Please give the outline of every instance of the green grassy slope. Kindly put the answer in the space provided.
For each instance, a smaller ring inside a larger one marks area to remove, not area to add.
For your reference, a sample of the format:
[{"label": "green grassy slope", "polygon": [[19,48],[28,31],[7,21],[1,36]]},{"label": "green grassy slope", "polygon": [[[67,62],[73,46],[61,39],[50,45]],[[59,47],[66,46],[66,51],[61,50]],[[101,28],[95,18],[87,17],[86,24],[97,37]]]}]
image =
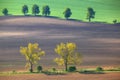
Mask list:
[{"label": "green grassy slope", "polygon": [[93,7],[96,12],[96,18],[92,20],[94,21],[111,22],[115,19],[118,19],[116,20],[120,21],[120,9],[119,11],[120,6],[119,3],[120,5],[120,0],[0,0],[0,15],[2,15],[1,11],[2,11],[3,8],[8,8],[10,14],[17,15],[22,15],[21,10],[21,8],[24,4],[28,5],[29,9],[29,14],[31,14],[31,8],[33,4],[38,4],[40,6],[40,10],[44,4],[45,6],[46,4],[50,6],[51,10],[51,16],[57,16],[63,18],[64,18],[62,12],[63,14],[64,9],[67,7],[71,8],[73,15],[72,14],[71,18],[86,21],[87,6],[88,7]]}]

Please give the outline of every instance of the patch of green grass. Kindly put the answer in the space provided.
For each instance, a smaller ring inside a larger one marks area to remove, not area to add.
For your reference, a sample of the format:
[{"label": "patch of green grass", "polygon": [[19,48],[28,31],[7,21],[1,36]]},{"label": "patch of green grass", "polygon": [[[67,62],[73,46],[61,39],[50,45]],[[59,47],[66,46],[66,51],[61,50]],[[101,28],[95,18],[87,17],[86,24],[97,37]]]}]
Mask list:
[{"label": "patch of green grass", "polygon": [[13,75],[26,74],[42,74],[38,72],[31,72],[33,73],[29,72],[19,72],[15,71],[17,72],[10,71],[8,72],[0,72],[0,76],[9,76]]},{"label": "patch of green grass", "polygon": [[[13,75],[26,74],[40,74],[53,75],[66,75],[68,73],[72,73],[74,72],[68,72],[70,71],[67,72],[63,70],[60,69],[58,70],[54,68],[51,69],[42,71],[43,72],[37,72],[37,71],[30,73],[32,72],[21,72],[14,70],[7,72],[0,72],[0,76],[9,76]],[[78,71],[75,71],[74,73],[79,72],[77,73],[86,74],[103,74],[111,72],[120,72],[120,68],[107,69],[101,70],[97,70],[98,66],[97,68],[92,68],[82,69]],[[102,68],[102,67],[101,66],[101,68]]]},{"label": "patch of green grass", "polygon": [[32,72],[21,72],[14,70],[7,72],[0,72],[0,76],[9,76],[13,75],[26,74],[40,74],[53,75],[65,75],[67,72],[63,70],[53,70],[52,69],[48,70],[39,72],[36,71],[31,73]]},{"label": "patch of green grass", "polygon": [[78,71],[79,73],[88,74],[103,74],[107,72],[120,72],[120,68],[115,68],[109,69],[105,69],[99,66],[98,67],[90,69],[91,68],[86,69],[82,69]]},{"label": "patch of green grass", "polygon": [[46,70],[41,72],[47,75],[64,75],[68,73],[69,72],[67,72],[63,70],[58,70],[55,68],[51,68],[53,69]]},{"label": "patch of green grass", "polygon": [[109,69],[103,71],[110,72],[120,72],[120,68],[112,68],[114,69]]},{"label": "patch of green grass", "polygon": [[[9,12],[9,14],[18,15],[23,15],[21,11],[21,9],[24,4],[28,5],[29,9],[29,14],[31,14],[31,9],[33,5],[34,4],[35,4],[39,5],[40,9],[42,9],[42,6],[47,5],[49,5],[51,9],[51,16],[57,16],[61,18],[64,18],[63,13],[64,9],[68,7],[71,8],[73,14],[72,14],[71,18],[75,19],[84,20],[82,21],[87,21],[86,18],[87,9],[88,7],[92,7],[96,12],[96,16],[95,16],[96,18],[91,21],[111,22],[111,24],[113,20],[116,19],[119,21],[120,21],[120,12],[119,7],[120,7],[119,3],[120,5],[120,0],[103,0],[105,1],[101,0],[0,0],[0,15],[4,15],[1,12],[3,8],[8,8]],[[41,11],[40,13],[40,15],[42,11],[40,10]]]}]

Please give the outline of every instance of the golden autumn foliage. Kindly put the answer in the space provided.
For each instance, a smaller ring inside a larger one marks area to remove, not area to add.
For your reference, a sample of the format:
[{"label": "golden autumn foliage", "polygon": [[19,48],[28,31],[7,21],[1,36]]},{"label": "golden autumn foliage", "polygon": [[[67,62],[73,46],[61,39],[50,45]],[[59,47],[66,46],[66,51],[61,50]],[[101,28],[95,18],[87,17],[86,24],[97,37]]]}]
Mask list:
[{"label": "golden autumn foliage", "polygon": [[66,69],[67,72],[67,66],[70,64],[80,64],[81,62],[81,54],[77,52],[76,51],[77,47],[75,43],[68,42],[70,43],[61,43],[58,45],[57,46],[55,49],[55,52],[61,57],[59,58],[55,58],[54,61],[59,65],[64,65]]},{"label": "golden autumn foliage", "polygon": [[45,52],[41,50],[43,49],[39,48],[39,44],[35,43],[34,44],[30,43],[29,43],[27,47],[25,47],[21,46],[20,49],[20,53],[25,56],[27,63],[26,62],[26,67],[30,67],[32,73],[33,69],[33,64],[36,64],[39,59],[40,61],[40,57],[46,54],[45,53]]}]

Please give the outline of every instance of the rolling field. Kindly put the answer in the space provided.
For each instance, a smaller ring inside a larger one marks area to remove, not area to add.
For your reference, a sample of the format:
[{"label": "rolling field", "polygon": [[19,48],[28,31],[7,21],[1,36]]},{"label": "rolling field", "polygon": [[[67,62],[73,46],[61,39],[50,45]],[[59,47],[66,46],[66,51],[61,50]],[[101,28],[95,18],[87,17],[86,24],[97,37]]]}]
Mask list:
[{"label": "rolling field", "polygon": [[[40,73],[41,74],[35,73],[29,74],[19,74],[19,71],[20,72],[26,72],[27,69],[24,67],[26,62],[25,57],[20,54],[19,49],[20,51],[20,46],[27,46],[28,43],[38,43],[42,49],[46,52],[46,55],[42,57],[38,64],[34,66],[35,70],[37,65],[41,65],[43,68],[43,70],[48,70],[54,67],[54,68],[58,69],[62,69],[65,67],[63,66],[57,66],[53,60],[55,58],[59,56],[54,52],[54,47],[55,49],[56,45],[62,42],[66,43],[67,42],[72,42],[76,43],[78,47],[78,51],[82,54],[82,63],[79,65],[77,65],[78,70],[81,69],[94,69],[98,66],[100,66],[106,69],[120,68],[120,24],[106,24],[108,23],[112,23],[113,20],[116,19],[120,22],[120,0],[0,0],[0,80],[119,80],[120,78],[120,72],[118,71],[107,72],[107,71],[103,74],[84,74],[76,72],[74,73],[68,73],[64,75],[47,75]],[[42,6],[47,5],[49,5],[51,10],[51,17],[34,16],[33,17],[31,13],[32,13],[31,9],[33,4],[35,4],[39,5],[40,9],[40,16],[42,13]],[[93,22],[89,23],[87,22],[86,17],[87,9],[88,7],[92,7],[95,11],[96,12],[95,19],[92,19]],[[72,15],[70,20],[65,20],[63,14],[64,9],[68,7],[72,9]],[[21,8],[24,4],[28,5],[29,9],[29,13],[28,14],[32,16],[24,16],[23,15],[21,11]],[[7,8],[9,11],[10,16],[3,16],[2,11],[3,8]],[[16,71],[18,74],[9,74],[13,72],[11,71]]]},{"label": "rolling field", "polygon": [[0,0],[0,15],[2,15],[2,13],[1,13],[3,8],[8,8],[9,12],[9,14],[16,15],[22,15],[21,11],[21,7],[25,4],[28,5],[29,9],[29,14],[31,14],[31,9],[33,4],[38,4],[41,10],[43,5],[49,5],[51,9],[51,16],[56,16],[61,18],[65,18],[63,17],[63,13],[64,9],[68,7],[71,8],[72,12],[73,13],[71,17],[72,19],[76,19],[84,21],[88,21],[86,19],[87,8],[90,7],[92,7],[96,12],[96,18],[92,20],[94,21],[101,22],[106,22],[113,23],[111,22],[115,19],[117,19],[119,23],[120,21],[120,9],[119,11],[120,6],[119,3],[120,5],[120,0],[103,0],[105,1],[101,0],[8,0],[10,1],[6,0]]},{"label": "rolling field", "polygon": [[57,55],[56,53],[55,55],[54,49],[58,43],[59,44],[61,42],[74,42],[76,43],[78,47],[78,51],[82,53],[83,59],[82,58],[83,63],[78,67],[83,66],[105,66],[112,67],[116,66],[119,67],[120,59],[119,60],[120,54],[120,25],[116,25],[100,23],[89,23],[74,21],[69,21],[51,18],[37,17],[11,17],[7,16],[5,17],[0,17],[0,71],[12,70],[17,69],[24,69],[25,61],[24,56],[21,55],[19,51],[20,46],[25,46],[30,42],[34,43],[35,42],[39,43],[41,48],[46,51],[46,56],[42,57],[41,62],[40,60],[39,64],[45,67],[53,67],[57,66],[53,61],[53,60]]}]

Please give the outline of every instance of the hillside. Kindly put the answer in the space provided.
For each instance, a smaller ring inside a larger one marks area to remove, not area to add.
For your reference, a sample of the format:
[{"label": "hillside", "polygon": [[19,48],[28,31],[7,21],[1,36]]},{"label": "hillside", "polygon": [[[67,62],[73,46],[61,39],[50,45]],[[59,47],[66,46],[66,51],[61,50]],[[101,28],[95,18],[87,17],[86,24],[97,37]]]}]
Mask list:
[{"label": "hillside", "polygon": [[66,7],[67,7],[71,8],[73,15],[72,14],[71,18],[80,20],[87,21],[86,18],[87,8],[89,7],[93,7],[96,12],[96,18],[92,20],[95,21],[108,22],[112,23],[113,20],[116,19],[120,22],[120,12],[119,7],[120,7],[119,3],[120,5],[120,0],[103,0],[105,1],[101,0],[8,0],[10,1],[6,0],[0,0],[0,15],[2,15],[1,11],[2,11],[3,8],[8,8],[10,14],[15,15],[22,15],[21,11],[21,7],[25,4],[28,5],[29,9],[29,14],[31,14],[31,8],[33,4],[37,4],[41,7],[39,8],[42,9],[42,6],[47,5],[49,5],[51,9],[51,16],[57,16],[63,18],[64,18],[63,16],[63,12]]},{"label": "hillside", "polygon": [[46,67],[52,66],[56,66],[56,65],[53,61],[53,59],[57,56],[54,51],[55,46],[61,42],[74,42],[76,43],[78,47],[78,51],[83,55],[83,64],[82,62],[81,66],[119,66],[120,61],[119,57],[120,57],[119,51],[120,53],[120,26],[118,25],[109,24],[99,23],[89,23],[74,21],[69,21],[58,19],[53,18],[35,17],[26,17],[20,16],[22,17],[14,16],[10,16],[12,17],[6,16],[8,17],[0,17],[0,69],[3,70],[10,68],[24,68],[25,61],[24,57],[20,54],[19,50],[20,46],[25,46],[30,42],[34,43],[35,42],[39,43],[41,48],[46,51],[46,56],[41,59],[40,64]]}]

